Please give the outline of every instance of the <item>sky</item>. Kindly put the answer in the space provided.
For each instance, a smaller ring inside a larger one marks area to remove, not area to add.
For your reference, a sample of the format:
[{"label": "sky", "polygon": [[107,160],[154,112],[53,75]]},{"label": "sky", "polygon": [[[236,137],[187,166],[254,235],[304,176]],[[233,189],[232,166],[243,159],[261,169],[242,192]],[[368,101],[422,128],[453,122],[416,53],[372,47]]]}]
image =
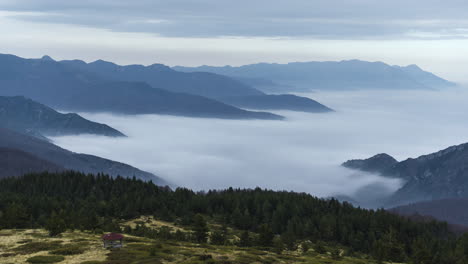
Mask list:
[{"label": "sky", "polygon": [[383,62],[400,65],[417,64],[422,67],[452,81],[468,83],[466,71],[468,67],[468,20],[466,14],[468,2],[459,0],[400,0],[386,1],[364,0],[240,0],[236,1],[218,0],[79,0],[0,0],[0,53],[10,53],[25,57],[39,57],[46,54],[58,59],[82,59],[88,61],[103,59],[123,64],[142,64],[163,63],[171,66],[226,65],[240,65],[261,62],[271,62],[284,63],[296,61],[315,61],[357,59]]},{"label": "sky", "polygon": [[339,165],[348,159],[367,158],[379,153],[388,153],[400,161],[405,159],[435,152],[451,146],[468,142],[468,123],[459,121],[466,119],[468,90],[461,88],[454,88],[441,91],[376,91],[320,92],[304,95],[318,100],[337,111],[332,113],[318,114],[283,111],[275,112],[287,117],[286,121],[204,119],[154,115],[129,116],[81,113],[85,118],[107,124],[126,134],[128,138],[113,138],[85,135],[52,138],[60,146],[73,151],[95,155],[126,163],[155,174],[177,185],[199,190],[220,189],[231,187],[253,188],[257,186],[272,189],[305,192],[322,197],[346,195],[367,203],[377,201],[383,195],[390,194],[401,186],[402,182],[370,174],[361,173],[343,168]]}]

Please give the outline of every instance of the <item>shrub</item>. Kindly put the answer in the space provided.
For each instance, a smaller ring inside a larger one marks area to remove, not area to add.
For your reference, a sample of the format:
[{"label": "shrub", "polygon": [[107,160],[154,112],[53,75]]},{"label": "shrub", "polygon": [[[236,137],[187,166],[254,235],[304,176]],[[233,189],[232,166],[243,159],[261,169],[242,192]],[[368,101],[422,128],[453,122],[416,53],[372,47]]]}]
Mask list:
[{"label": "shrub", "polygon": [[15,248],[14,251],[20,254],[30,254],[42,251],[48,251],[57,249],[60,247],[61,241],[54,241],[52,242],[35,242],[24,244],[20,246]]},{"label": "shrub", "polygon": [[322,242],[317,242],[314,247],[315,252],[317,252],[319,254],[323,254],[327,253],[327,249],[326,248]]},{"label": "shrub", "polygon": [[39,264],[56,263],[64,260],[66,259],[62,256],[35,256],[28,259],[27,258],[27,262],[37,264],[35,263]]},{"label": "shrub", "polygon": [[75,245],[68,245],[54,250],[50,252],[51,254],[56,255],[76,255],[84,253],[85,249],[83,247]]},{"label": "shrub", "polygon": [[331,251],[331,255],[334,260],[340,260],[342,258],[341,254],[341,250],[337,248],[335,248]]}]

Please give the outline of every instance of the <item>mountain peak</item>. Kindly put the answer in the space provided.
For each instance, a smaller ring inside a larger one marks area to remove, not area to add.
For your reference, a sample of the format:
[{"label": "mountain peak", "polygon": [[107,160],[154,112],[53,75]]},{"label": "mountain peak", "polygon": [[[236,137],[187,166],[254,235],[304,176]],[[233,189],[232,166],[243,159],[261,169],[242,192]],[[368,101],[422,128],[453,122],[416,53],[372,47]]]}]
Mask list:
[{"label": "mountain peak", "polygon": [[43,61],[56,61],[50,57],[51,56],[45,55],[40,59]]},{"label": "mountain peak", "polygon": [[415,70],[423,71],[419,66],[415,64],[412,64],[407,66],[404,68]]},{"label": "mountain peak", "polygon": [[371,157],[367,159],[361,159],[349,160],[342,164],[342,166],[348,168],[352,169],[356,169],[369,172],[376,172],[380,173],[384,171],[388,168],[398,163],[396,159],[389,155],[385,153],[381,153]]},{"label": "mountain peak", "polygon": [[116,66],[116,64],[111,62],[106,61],[101,59],[97,60],[88,64],[93,65],[109,66]]},{"label": "mountain peak", "polygon": [[157,64],[153,64],[149,66],[148,67],[148,68],[159,71],[165,71],[169,72],[170,71],[174,71],[174,70],[167,66],[163,64],[155,63]]}]

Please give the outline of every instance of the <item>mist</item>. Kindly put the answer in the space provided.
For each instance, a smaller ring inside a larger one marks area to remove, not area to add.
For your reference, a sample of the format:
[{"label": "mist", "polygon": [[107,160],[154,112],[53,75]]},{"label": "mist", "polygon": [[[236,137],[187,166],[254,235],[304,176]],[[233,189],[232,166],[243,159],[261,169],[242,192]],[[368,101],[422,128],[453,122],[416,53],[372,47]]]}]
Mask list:
[{"label": "mist", "polygon": [[90,135],[58,137],[52,139],[56,144],[70,150],[99,156],[126,163],[160,176],[176,185],[198,190],[219,189],[230,187],[252,188],[257,187],[279,190],[306,192],[319,197],[345,195],[361,201],[378,199],[397,190],[404,183],[399,180],[351,170],[341,167],[341,163],[349,159],[370,157],[375,154],[385,152],[400,160],[434,152],[452,145],[468,142],[468,123],[459,121],[467,119],[468,106],[463,98],[467,98],[468,93],[463,87],[442,91],[378,91],[322,92],[300,95],[312,97],[337,111],[333,113],[317,114],[283,111],[274,112],[287,117],[287,121],[231,120],[191,118],[157,115],[126,116],[103,113],[99,114],[79,113],[86,118],[110,125],[126,134],[129,138],[110,138]]}]

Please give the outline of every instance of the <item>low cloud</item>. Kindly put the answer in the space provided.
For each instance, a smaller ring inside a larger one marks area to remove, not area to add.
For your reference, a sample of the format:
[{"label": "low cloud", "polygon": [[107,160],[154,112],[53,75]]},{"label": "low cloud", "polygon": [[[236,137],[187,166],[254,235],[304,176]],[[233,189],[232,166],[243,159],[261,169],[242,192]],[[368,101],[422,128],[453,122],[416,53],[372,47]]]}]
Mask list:
[{"label": "low cloud", "polygon": [[451,145],[468,142],[468,125],[464,122],[468,108],[464,101],[468,94],[463,88],[444,91],[388,91],[372,92],[368,91],[352,92],[317,93],[310,95],[338,111],[330,114],[311,114],[292,112],[280,112],[288,117],[288,121],[240,121],[175,117],[170,116],[148,115],[134,117],[105,114],[83,114],[89,119],[106,123],[122,131],[130,137],[123,139],[89,136],[58,137],[53,140],[58,144],[73,151],[88,153],[128,163],[161,176],[178,185],[200,190],[234,187],[252,188],[257,187],[305,192],[324,197],[335,195],[348,195],[359,200],[376,199],[376,193],[390,193],[400,187],[401,181],[345,169],[339,166],[343,161],[353,158],[364,158],[377,153],[386,152],[400,160],[436,151]]}]

